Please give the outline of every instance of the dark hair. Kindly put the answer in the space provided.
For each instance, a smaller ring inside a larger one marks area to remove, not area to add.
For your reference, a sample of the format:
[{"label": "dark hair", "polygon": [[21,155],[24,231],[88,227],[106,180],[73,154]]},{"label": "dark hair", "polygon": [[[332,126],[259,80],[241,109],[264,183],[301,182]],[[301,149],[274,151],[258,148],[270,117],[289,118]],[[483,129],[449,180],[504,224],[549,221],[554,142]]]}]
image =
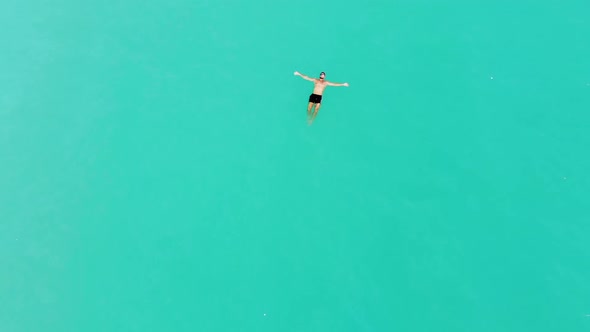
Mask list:
[{"label": "dark hair", "polygon": [[323,73],[324,77],[326,75],[325,72],[321,72],[320,75],[320,77]]}]

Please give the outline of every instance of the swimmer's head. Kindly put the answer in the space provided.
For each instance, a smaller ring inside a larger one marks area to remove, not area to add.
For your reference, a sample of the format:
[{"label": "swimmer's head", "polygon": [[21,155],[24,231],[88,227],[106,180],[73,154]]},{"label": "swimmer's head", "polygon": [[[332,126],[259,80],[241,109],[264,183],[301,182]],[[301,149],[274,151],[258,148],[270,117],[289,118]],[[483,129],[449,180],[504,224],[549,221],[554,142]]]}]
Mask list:
[{"label": "swimmer's head", "polygon": [[324,79],[325,77],[325,72],[321,72],[319,76],[321,78],[319,79]]}]

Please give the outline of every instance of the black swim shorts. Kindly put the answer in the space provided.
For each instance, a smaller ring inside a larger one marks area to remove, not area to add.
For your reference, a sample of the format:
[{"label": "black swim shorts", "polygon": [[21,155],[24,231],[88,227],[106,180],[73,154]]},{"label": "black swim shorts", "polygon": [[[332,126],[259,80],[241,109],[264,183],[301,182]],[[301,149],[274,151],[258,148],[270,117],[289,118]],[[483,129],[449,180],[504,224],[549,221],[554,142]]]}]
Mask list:
[{"label": "black swim shorts", "polygon": [[321,103],[322,97],[322,95],[312,94],[314,93],[312,93],[309,98],[309,102],[314,103]]}]

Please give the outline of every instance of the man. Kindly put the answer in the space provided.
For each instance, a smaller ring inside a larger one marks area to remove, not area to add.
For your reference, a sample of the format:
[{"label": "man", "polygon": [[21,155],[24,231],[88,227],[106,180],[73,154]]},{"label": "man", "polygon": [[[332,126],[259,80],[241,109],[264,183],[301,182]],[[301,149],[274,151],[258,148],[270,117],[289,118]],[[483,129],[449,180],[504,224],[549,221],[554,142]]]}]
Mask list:
[{"label": "man", "polygon": [[[294,76],[301,76],[303,79],[314,82],[314,89],[312,93],[309,98],[308,108],[307,106],[308,123],[311,125],[315,119],[321,105],[322,95],[324,91],[327,86],[342,86],[349,87],[348,83],[336,83],[330,82],[325,80],[325,72],[320,72],[319,79],[311,78],[296,71],[295,70]],[[311,112],[314,105],[315,105],[315,110],[313,114]]]}]

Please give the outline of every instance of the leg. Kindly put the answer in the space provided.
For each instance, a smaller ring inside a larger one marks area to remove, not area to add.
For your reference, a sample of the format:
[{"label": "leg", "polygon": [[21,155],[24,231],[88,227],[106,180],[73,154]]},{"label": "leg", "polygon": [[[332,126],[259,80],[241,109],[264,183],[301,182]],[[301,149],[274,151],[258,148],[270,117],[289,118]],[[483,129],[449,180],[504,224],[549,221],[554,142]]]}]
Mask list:
[{"label": "leg", "polygon": [[308,118],[311,117],[311,111],[313,106],[313,102],[309,102],[308,104],[307,111]]},{"label": "leg", "polygon": [[321,105],[320,103],[317,103],[315,109],[315,110],[311,118],[309,123],[311,124],[315,119],[317,115]]}]

